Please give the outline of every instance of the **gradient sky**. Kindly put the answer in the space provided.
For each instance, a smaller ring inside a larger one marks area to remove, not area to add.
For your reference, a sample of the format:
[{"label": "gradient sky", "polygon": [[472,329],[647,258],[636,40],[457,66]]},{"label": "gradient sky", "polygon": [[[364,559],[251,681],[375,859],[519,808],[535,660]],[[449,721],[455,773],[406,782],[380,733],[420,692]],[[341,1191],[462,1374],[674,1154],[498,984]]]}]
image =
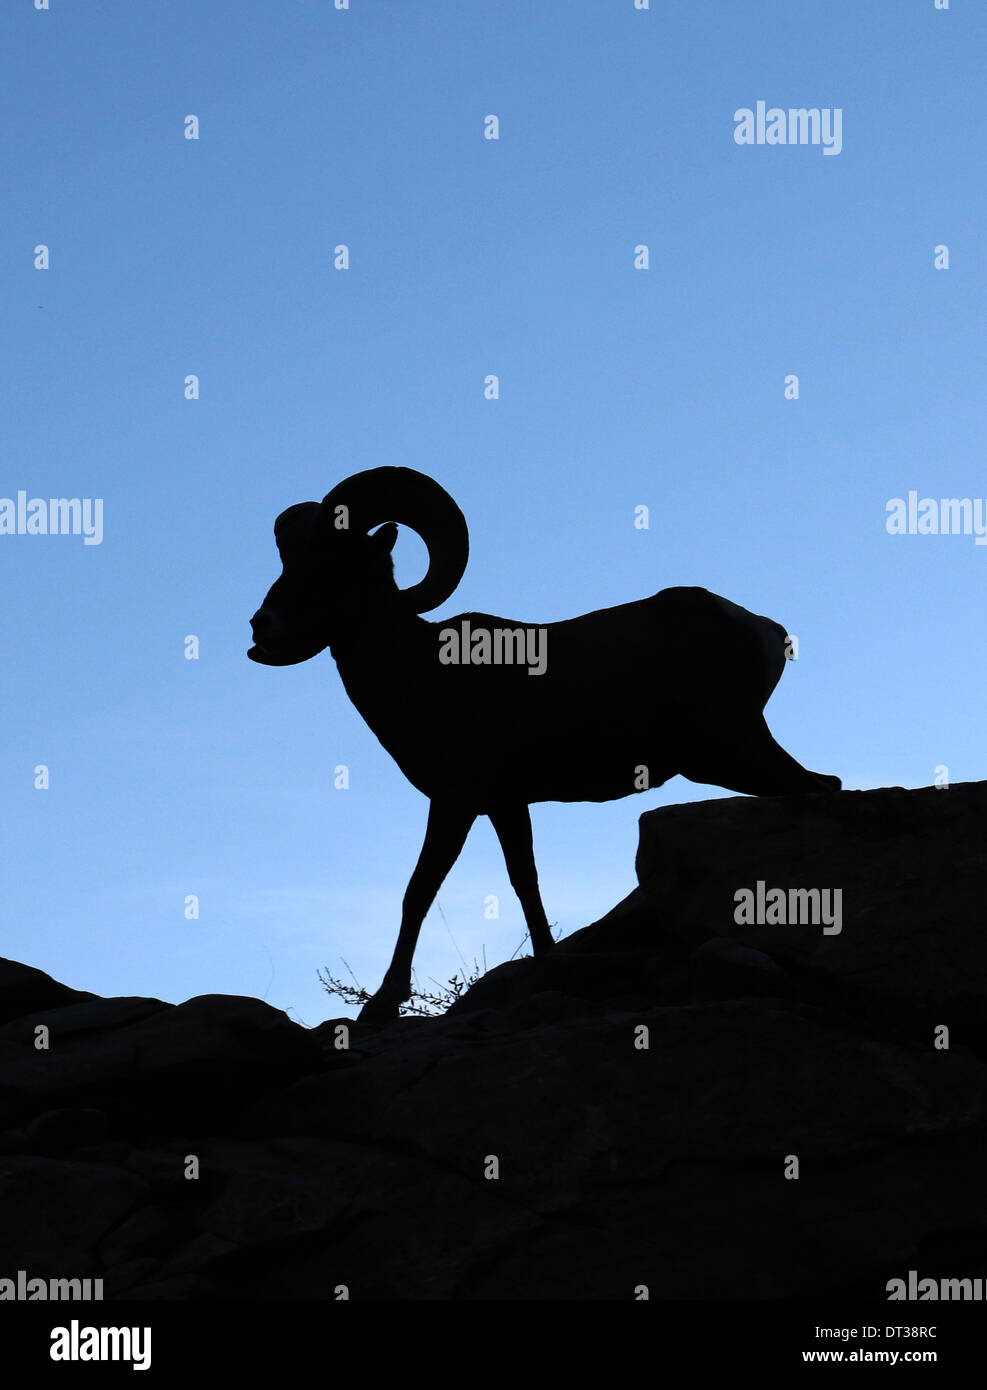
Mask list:
[{"label": "gradient sky", "polygon": [[[471,561],[461,588],[433,619],[473,608],[542,623],[695,583],[782,622],[801,644],[766,712],[775,736],[801,763],[862,788],[987,777],[985,548],[966,535],[887,535],[886,502],[896,496],[985,498],[984,7],[961,0],[939,12],[931,0],[656,0],[643,12],[629,0],[355,0],[342,12],[329,0],[53,0],[2,5],[2,496],[103,498],[104,538],[96,547],[75,536],[0,536],[6,638],[0,739],[6,926],[0,952],[96,993],[182,999],[207,992],[258,995],[309,1025],[342,1011],[317,982],[320,966],[376,987],[389,958],[428,810],[348,702],[329,654],[287,670],[250,664],[248,620],[280,569],[271,531],[276,513],[364,468],[403,463],[434,475],[462,506],[471,529]],[[682,780],[614,804],[533,807],[536,850],[548,918],[567,934],[599,917],[633,888],[638,815],[656,806],[724,794]],[[480,821],[426,922],[415,966],[421,983],[512,956],[526,936],[492,829]],[[733,112],[757,104],[842,109],[843,148],[736,145]],[[405,531],[395,552],[402,584],[421,577],[424,548]],[[487,373],[500,375],[501,399],[483,399]],[[350,790],[333,790],[336,765],[349,766]],[[500,921],[484,919],[486,895],[501,898]],[[799,374],[800,399],[784,399],[786,374]],[[650,270],[633,268],[636,245],[650,247]],[[483,139],[487,115],[500,117],[500,140]],[[339,243],[350,247],[350,269],[332,268]],[[200,660],[184,659],[186,634],[199,637]],[[50,767],[50,789],[34,789],[36,765]],[[199,920],[185,919],[185,895],[199,895]],[[200,399],[184,399],[187,374],[199,376]],[[634,529],[637,505],[650,507],[650,529]],[[949,246],[949,270],[933,267],[938,244]]]}]

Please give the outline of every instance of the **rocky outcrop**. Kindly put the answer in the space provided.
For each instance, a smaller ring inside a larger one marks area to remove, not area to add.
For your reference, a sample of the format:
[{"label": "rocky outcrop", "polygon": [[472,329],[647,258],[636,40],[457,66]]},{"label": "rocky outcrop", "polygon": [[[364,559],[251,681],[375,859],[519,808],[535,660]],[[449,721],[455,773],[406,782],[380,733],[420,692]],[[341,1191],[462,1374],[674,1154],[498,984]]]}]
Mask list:
[{"label": "rocky outcrop", "polygon": [[886,1281],[914,1267],[931,1277],[987,1276],[987,1198],[981,1176],[987,1155],[987,1102],[983,1000],[987,970],[977,891],[987,868],[982,839],[987,783],[941,790],[888,790],[797,798],[732,798],[665,808],[642,816],[637,891],[605,918],[562,942],[549,959],[498,966],[441,1019],[406,1018],[381,1029],[338,1018],[307,1032],[261,1001],[210,995],[175,1006],[151,999],[97,999],[14,962],[0,964],[0,1169],[4,1276],[102,1277],[106,1298],[264,1297],[448,1299],[630,1299],[645,1285],[651,1298],[798,1298],[845,1291],[884,1298]]}]

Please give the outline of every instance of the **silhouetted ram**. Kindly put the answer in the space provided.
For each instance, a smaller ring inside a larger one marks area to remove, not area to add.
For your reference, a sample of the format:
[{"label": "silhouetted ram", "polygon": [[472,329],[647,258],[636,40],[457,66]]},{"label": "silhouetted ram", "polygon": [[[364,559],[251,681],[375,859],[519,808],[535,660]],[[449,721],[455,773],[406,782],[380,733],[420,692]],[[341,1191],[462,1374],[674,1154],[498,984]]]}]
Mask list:
[{"label": "silhouetted ram", "polygon": [[[460,614],[439,624],[417,616],[447,601],[464,573],[468,555],[468,529],[459,507],[435,481],[413,469],[384,467],[355,474],[323,498],[288,508],[274,524],[283,570],[252,620],[254,661],[273,666],[304,662],[329,646],[350,699],[409,780],[431,800],[424,845],[405,894],[397,946],[381,987],[360,1013],[361,1019],[391,1019],[410,993],[412,959],[422,921],[478,815],[488,815],[500,840],[512,884],[521,902],[535,955],[549,951],[553,943],[539,891],[528,805],[540,801],[607,801],[662,784],[676,774],[753,796],[840,789],[840,779],[807,771],[774,741],[761,712],[785,668],[786,630],[702,588],[668,588],[648,598],[547,625],[521,624],[483,613]],[[391,551],[397,536],[397,522],[413,528],[427,544],[430,565],[422,582],[402,592],[395,584]]]}]

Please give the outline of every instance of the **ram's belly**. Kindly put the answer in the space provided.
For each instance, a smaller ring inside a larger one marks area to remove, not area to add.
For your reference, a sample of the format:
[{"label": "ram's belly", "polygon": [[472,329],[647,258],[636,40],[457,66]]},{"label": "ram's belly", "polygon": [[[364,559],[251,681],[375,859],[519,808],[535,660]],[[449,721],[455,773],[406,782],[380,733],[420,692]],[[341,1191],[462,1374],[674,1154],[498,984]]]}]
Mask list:
[{"label": "ram's belly", "polygon": [[407,692],[403,716],[394,713],[374,731],[411,782],[429,796],[466,790],[479,808],[508,796],[528,801],[606,801],[662,784],[674,773],[675,724],[654,688],[625,687],[623,693],[568,688],[547,678],[520,674],[490,680],[476,674]]}]

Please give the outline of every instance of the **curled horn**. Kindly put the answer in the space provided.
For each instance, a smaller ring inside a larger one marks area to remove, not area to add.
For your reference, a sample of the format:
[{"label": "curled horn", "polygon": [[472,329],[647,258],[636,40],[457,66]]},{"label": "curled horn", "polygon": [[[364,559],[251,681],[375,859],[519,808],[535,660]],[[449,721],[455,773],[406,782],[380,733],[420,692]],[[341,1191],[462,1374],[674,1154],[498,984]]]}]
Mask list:
[{"label": "curled horn", "polygon": [[336,531],[336,507],[345,506],[348,510],[349,531],[362,534],[387,521],[408,526],[421,537],[428,551],[429,565],[423,580],[402,592],[414,612],[423,613],[435,608],[447,600],[456,589],[466,569],[469,550],[468,528],[462,512],[450,495],[436,482],[425,474],[406,467],[379,467],[356,474],[337,485],[323,500],[320,525],[328,531]]}]

